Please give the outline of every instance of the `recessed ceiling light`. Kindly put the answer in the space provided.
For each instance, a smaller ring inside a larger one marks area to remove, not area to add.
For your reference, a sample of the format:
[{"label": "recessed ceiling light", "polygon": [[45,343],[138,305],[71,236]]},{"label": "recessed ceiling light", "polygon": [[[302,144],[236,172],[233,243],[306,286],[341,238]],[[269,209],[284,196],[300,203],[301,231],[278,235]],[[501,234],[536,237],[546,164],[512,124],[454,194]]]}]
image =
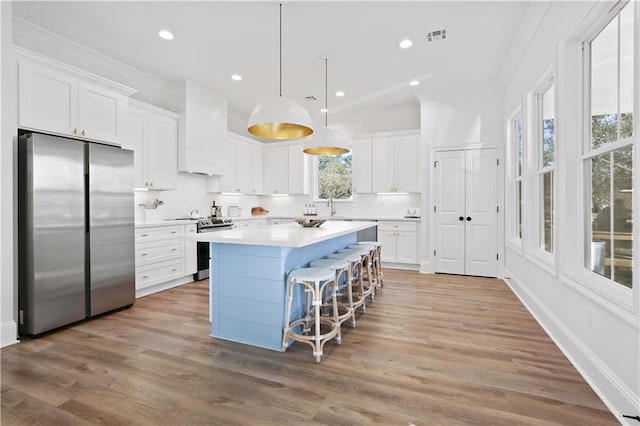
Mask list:
[{"label": "recessed ceiling light", "polygon": [[235,81],[240,81],[244,78],[241,75],[237,74],[233,74],[232,76],[231,74],[231,79]]},{"label": "recessed ceiling light", "polygon": [[345,92],[341,91],[337,91],[335,95],[338,97],[342,97],[345,96]]},{"label": "recessed ceiling light", "polygon": [[323,108],[319,111],[323,113],[328,112],[328,109],[327,108]]},{"label": "recessed ceiling light", "polygon": [[174,36],[170,31],[166,30],[160,30],[158,34],[159,37],[165,40],[173,40],[174,38]]},{"label": "recessed ceiling light", "polygon": [[406,49],[412,46],[413,42],[409,39],[404,39],[399,42],[398,46],[403,49]]},{"label": "recessed ceiling light", "polygon": [[418,80],[413,80],[409,82],[409,85],[412,86],[416,86],[420,84],[420,81]]}]

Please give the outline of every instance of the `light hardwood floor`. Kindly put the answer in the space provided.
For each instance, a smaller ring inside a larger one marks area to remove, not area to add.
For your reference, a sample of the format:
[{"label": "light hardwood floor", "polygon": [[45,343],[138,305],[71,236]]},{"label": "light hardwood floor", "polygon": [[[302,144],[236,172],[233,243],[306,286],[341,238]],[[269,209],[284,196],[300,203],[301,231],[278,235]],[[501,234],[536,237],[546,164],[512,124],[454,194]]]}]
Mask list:
[{"label": "light hardwood floor", "polygon": [[360,320],[356,329],[345,328],[342,345],[327,343],[321,364],[315,364],[309,346],[296,343],[284,354],[209,338],[208,281],[198,282],[139,299],[133,308],[83,323],[2,350],[2,425],[27,424],[71,425],[76,424],[124,425],[129,424],[169,425],[178,424],[318,424],[343,425],[378,423],[389,425],[485,425],[606,425],[618,422],[502,281],[482,278],[422,274],[385,269],[385,287]]}]

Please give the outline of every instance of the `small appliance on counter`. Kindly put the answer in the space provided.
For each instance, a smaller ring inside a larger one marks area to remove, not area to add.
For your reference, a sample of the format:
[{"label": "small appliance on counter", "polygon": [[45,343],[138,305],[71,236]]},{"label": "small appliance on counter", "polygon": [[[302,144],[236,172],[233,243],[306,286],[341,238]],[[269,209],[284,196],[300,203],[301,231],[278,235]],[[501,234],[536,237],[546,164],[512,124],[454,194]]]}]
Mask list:
[{"label": "small appliance on counter", "polygon": [[228,216],[231,217],[240,217],[242,213],[242,208],[238,206],[229,206],[228,209]]},{"label": "small appliance on counter", "polygon": [[405,218],[420,218],[420,209],[418,208],[409,208],[411,209],[407,209],[404,215]]},{"label": "small appliance on counter", "polygon": [[256,206],[251,208],[251,214],[252,216],[265,215],[269,213],[269,210],[266,209],[260,206]]}]

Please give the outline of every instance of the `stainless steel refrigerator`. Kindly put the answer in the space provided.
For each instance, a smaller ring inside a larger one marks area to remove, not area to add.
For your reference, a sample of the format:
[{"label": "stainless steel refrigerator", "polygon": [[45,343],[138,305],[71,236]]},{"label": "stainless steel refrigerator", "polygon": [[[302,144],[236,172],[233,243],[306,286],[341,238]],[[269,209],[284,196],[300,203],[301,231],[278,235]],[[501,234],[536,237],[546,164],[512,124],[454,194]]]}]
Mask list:
[{"label": "stainless steel refrigerator", "polygon": [[33,335],[135,303],[133,164],[133,152],[115,147],[21,130],[18,141],[18,237],[19,287],[18,291],[19,331],[21,335]]}]

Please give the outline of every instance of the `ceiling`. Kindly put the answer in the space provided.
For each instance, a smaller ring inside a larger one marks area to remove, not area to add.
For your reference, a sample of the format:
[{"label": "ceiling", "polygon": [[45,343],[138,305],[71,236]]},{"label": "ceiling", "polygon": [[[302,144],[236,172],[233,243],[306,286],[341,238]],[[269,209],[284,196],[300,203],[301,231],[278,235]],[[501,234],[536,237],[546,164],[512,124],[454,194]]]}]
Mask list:
[{"label": "ceiling", "polygon": [[[367,109],[417,103],[417,95],[439,88],[497,83],[498,74],[529,5],[524,1],[490,2],[479,1],[347,2],[322,2],[301,1],[283,3],[283,94],[299,100],[318,122],[321,118],[320,108],[324,105],[324,57],[329,57],[329,113],[355,114]],[[272,1],[252,2],[90,2],[18,1],[13,4],[13,15],[164,80],[188,79],[226,97],[231,110],[247,116],[259,100],[278,95],[278,3]],[[426,39],[427,32],[446,29],[447,39],[429,43]],[[159,29],[169,29],[176,37],[171,42],[157,37]],[[414,43],[410,49],[399,49],[398,44],[402,38],[411,38]],[[229,78],[234,73],[242,74],[243,80],[237,83]],[[413,79],[422,80],[419,86],[411,87],[406,84]],[[339,99],[334,95],[337,90],[343,90],[347,95]],[[305,101],[305,96],[314,95],[318,101]]]}]

